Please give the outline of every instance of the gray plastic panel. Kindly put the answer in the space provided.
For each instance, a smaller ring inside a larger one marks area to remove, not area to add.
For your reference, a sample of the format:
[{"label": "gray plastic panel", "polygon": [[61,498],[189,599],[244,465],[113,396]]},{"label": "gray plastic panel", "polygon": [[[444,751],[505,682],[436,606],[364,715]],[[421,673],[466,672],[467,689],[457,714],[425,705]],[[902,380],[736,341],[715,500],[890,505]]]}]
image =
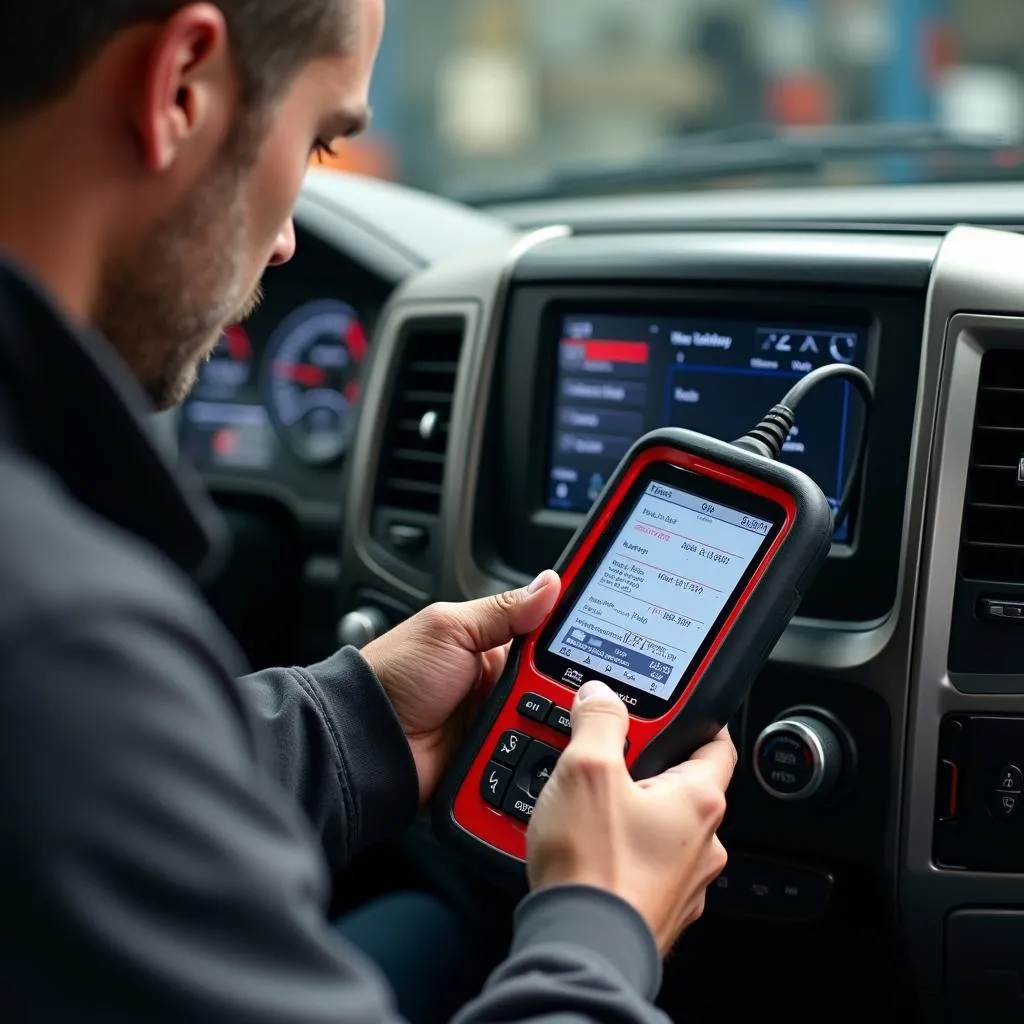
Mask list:
[{"label": "gray plastic panel", "polygon": [[[940,250],[933,273],[926,326],[926,351],[943,357],[932,453],[913,651],[913,671],[910,679],[901,854],[898,897],[906,947],[916,982],[925,997],[929,1021],[949,1021],[943,999],[943,937],[945,920],[954,909],[971,906],[1007,907],[1024,904],[1024,877],[936,869],[931,857],[939,723],[944,713],[1024,713],[1024,694],[965,693],[955,687],[946,670],[950,624],[979,369],[983,351],[990,346],[1024,346],[1024,238],[1010,233],[964,227],[952,230]],[[984,678],[966,681],[973,689],[987,688]]]},{"label": "gray plastic panel", "polygon": [[808,226],[833,225],[836,230],[862,231],[871,226],[894,233],[906,226],[920,226],[940,234],[961,223],[1007,226],[1024,225],[1024,185],[1019,182],[982,182],[962,184],[805,188],[732,189],[724,191],[683,191],[673,194],[637,195],[496,205],[489,211],[522,229],[553,222],[567,223],[578,233],[720,229],[742,225],[751,230],[770,228],[793,230]]},{"label": "gray plastic panel", "polygon": [[516,282],[586,281],[663,281],[682,278],[688,281],[715,281],[804,284],[813,289],[836,287],[925,288],[940,239],[923,236],[743,232],[705,232],[569,237],[532,251],[516,266]]},{"label": "gray plastic panel", "polygon": [[331,171],[312,170],[306,175],[295,216],[306,228],[388,280],[399,282],[410,272],[496,240],[512,238],[513,233],[507,224],[496,218],[429,194],[381,180]]}]

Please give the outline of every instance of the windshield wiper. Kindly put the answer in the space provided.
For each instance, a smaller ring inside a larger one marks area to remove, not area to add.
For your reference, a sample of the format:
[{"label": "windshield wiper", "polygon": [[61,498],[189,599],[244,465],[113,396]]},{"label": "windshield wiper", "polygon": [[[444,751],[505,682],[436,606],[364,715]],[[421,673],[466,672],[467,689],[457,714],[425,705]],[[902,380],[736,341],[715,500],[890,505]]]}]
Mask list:
[{"label": "windshield wiper", "polygon": [[877,158],[927,158],[930,165],[938,163],[943,172],[967,162],[973,172],[1011,168],[1019,174],[1024,155],[1019,142],[1002,136],[952,132],[929,124],[882,123],[805,129],[780,129],[770,126],[714,131],[682,137],[641,158],[615,162],[565,162],[509,184],[462,190],[457,198],[470,205],[487,205],[668,189],[731,178],[767,175],[814,175],[841,160],[863,162]]}]

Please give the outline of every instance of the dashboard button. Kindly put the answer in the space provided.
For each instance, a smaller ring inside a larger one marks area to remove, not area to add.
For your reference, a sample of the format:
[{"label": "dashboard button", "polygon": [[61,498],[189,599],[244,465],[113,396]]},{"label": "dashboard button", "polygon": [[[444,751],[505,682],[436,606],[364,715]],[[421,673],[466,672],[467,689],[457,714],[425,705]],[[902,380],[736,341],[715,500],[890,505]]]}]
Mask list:
[{"label": "dashboard button", "polygon": [[982,617],[992,620],[1024,623],[1024,602],[1012,599],[982,598],[979,603],[979,610]]},{"label": "dashboard button", "polygon": [[1024,782],[1024,777],[1020,769],[1016,765],[1008,764],[1002,767],[997,774],[996,784],[995,788],[1001,792],[1020,793],[1022,789],[1022,782]]},{"label": "dashboard button", "polygon": [[480,790],[482,798],[488,803],[495,807],[500,807],[511,777],[511,769],[492,761],[486,767],[482,776]]},{"label": "dashboard button", "polygon": [[1020,793],[1008,793],[997,789],[990,793],[988,807],[992,816],[998,819],[1006,820],[1017,817],[1020,812],[1020,805],[1023,798]]},{"label": "dashboard button", "polygon": [[842,749],[832,729],[822,721],[809,715],[795,715],[774,721],[762,731],[755,744],[753,758],[755,776],[763,789],[778,800],[802,800],[827,794],[836,782],[842,770]]},{"label": "dashboard button", "polygon": [[556,706],[552,708],[547,717],[546,724],[557,731],[565,735],[571,735],[571,716],[569,710]]},{"label": "dashboard button", "polygon": [[388,630],[389,624],[387,617],[381,610],[370,604],[347,613],[340,622],[338,628],[338,638],[341,645],[362,648]]},{"label": "dashboard button", "polygon": [[429,538],[426,528],[418,525],[393,522],[387,526],[387,533],[388,539],[394,548],[405,551],[420,550],[426,546]]},{"label": "dashboard button", "polygon": [[529,735],[513,730],[506,730],[500,737],[492,754],[492,759],[500,764],[510,767],[515,767],[519,762],[530,740]]},{"label": "dashboard button", "polygon": [[956,817],[958,804],[959,774],[958,765],[948,760],[941,760],[939,767],[936,789],[936,814],[940,821],[952,820]]},{"label": "dashboard button", "polygon": [[526,693],[520,699],[517,706],[517,711],[525,717],[543,724],[552,705],[552,701],[534,693]]},{"label": "dashboard button", "polygon": [[735,856],[707,891],[708,908],[720,913],[788,920],[810,920],[821,915],[827,906],[833,883],[830,875],[810,869],[779,863]]}]

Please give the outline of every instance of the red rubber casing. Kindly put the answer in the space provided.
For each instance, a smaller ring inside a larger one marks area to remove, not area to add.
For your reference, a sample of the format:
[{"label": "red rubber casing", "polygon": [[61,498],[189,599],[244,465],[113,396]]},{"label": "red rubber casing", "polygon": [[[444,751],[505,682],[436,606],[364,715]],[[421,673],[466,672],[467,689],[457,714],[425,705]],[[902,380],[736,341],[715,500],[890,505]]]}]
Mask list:
[{"label": "red rubber casing", "polygon": [[[797,607],[802,593],[828,554],[833,529],[831,508],[820,489],[801,472],[700,434],[667,427],[644,436],[629,451],[556,566],[566,592],[579,574],[589,568],[590,558],[640,474],[655,463],[676,467],[774,503],[784,512],[781,525],[683,689],[658,718],[645,719],[630,715],[626,763],[634,778],[650,777],[685,759],[734,716],[759,671]],[[571,709],[575,689],[537,670],[534,651],[547,623],[514,643],[505,670],[441,786],[434,807],[435,827],[444,840],[493,873],[523,877],[527,824],[489,805],[480,794],[480,781],[500,735],[511,728],[563,750],[569,739],[546,725],[525,718],[516,710],[520,697],[529,691]],[[565,607],[561,600],[552,615]]]}]

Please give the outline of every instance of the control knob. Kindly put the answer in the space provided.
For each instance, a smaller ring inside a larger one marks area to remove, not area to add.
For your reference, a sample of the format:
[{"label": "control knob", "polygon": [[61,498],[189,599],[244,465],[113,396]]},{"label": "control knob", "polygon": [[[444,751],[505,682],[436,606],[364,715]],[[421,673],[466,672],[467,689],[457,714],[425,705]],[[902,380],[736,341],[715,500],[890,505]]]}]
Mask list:
[{"label": "control knob", "polygon": [[383,612],[370,604],[347,613],[339,623],[337,631],[338,639],[341,645],[361,648],[387,631],[391,627]]},{"label": "control knob", "polygon": [[780,719],[767,726],[759,735],[754,746],[753,765],[756,778],[765,791],[779,800],[796,801],[825,796],[839,779],[843,768],[843,748],[834,730],[820,719],[807,714],[795,714]]}]

